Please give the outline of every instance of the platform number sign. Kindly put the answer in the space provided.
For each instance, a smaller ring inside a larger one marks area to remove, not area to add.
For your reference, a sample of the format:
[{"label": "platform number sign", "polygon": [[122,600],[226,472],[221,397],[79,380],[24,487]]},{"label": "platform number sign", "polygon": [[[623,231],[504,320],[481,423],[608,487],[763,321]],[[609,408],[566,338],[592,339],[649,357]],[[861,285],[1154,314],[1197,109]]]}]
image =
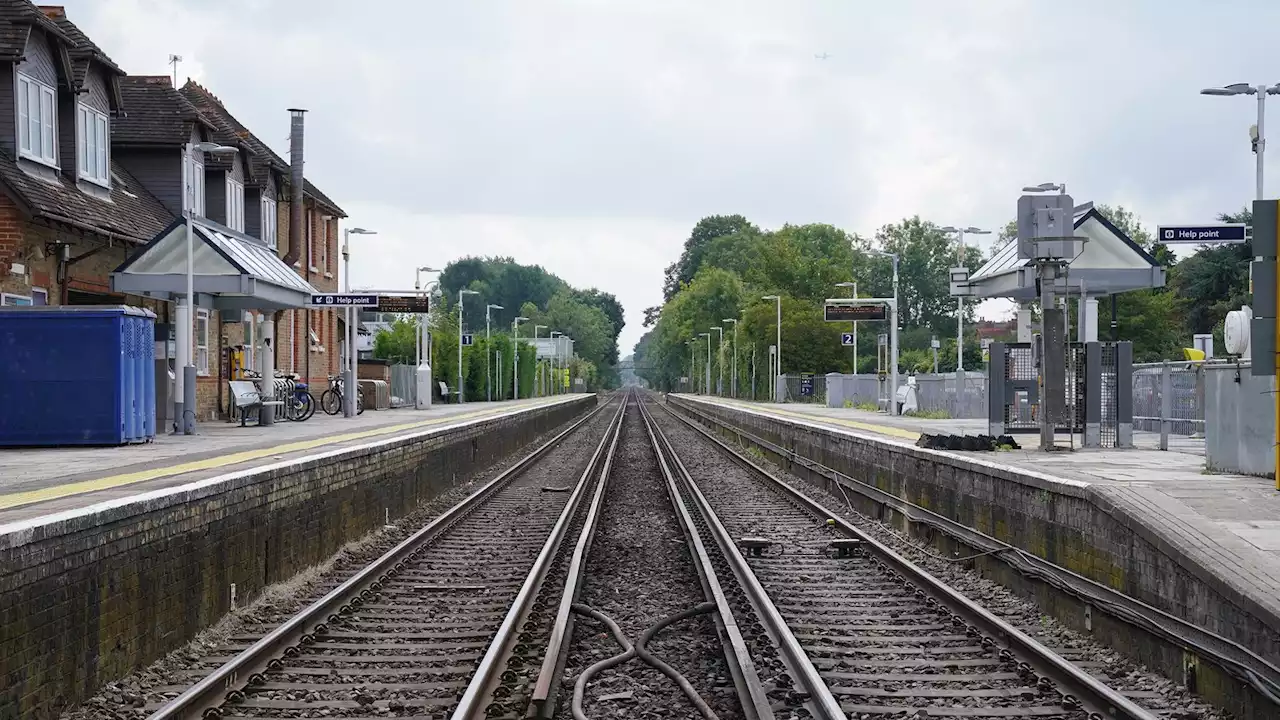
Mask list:
[{"label": "platform number sign", "polygon": [[461,337],[461,341],[463,346],[472,346],[474,343],[474,338],[472,334],[463,334]]},{"label": "platform number sign", "polygon": [[842,346],[853,346],[855,343],[855,337],[854,333],[842,333],[841,338],[841,342]]}]

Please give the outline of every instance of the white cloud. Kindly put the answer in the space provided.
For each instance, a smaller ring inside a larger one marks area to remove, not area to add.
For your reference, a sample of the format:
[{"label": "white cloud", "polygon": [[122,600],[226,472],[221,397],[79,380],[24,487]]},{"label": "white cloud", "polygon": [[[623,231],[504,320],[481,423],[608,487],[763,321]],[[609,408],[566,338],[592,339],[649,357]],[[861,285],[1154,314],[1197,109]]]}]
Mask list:
[{"label": "white cloud", "polygon": [[640,311],[660,300],[662,268],[675,259],[688,230],[700,215],[737,212],[763,225],[825,221],[865,234],[905,216],[997,228],[1009,219],[1022,184],[1065,180],[1077,199],[1131,206],[1147,223],[1205,221],[1252,198],[1252,161],[1245,133],[1255,114],[1250,100],[1197,97],[1202,86],[1269,80],[1271,29],[1280,21],[1280,5],[1243,2],[1028,3],[1021,0],[773,3],[762,0],[471,2],[388,0],[374,4],[303,0],[67,0],[67,13],[128,71],[165,74],[170,52],[185,56],[179,73],[200,79],[261,136],[284,151],[290,106],[308,107],[308,174],[359,223],[383,232],[357,257],[356,280],[381,285],[412,284],[404,266],[444,263],[460,254],[507,254],[617,295],[629,313],[622,352],[641,335]]}]

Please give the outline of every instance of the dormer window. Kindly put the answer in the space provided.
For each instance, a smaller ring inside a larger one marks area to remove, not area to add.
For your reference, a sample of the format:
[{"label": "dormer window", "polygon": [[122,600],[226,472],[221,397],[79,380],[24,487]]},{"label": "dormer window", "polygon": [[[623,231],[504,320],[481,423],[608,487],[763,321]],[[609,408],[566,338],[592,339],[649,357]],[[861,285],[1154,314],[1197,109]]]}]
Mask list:
[{"label": "dormer window", "polygon": [[226,210],[227,226],[236,231],[244,232],[245,228],[244,195],[244,185],[228,175],[226,179]]},{"label": "dormer window", "polygon": [[78,158],[80,178],[108,187],[110,186],[110,172],[108,156],[109,148],[109,122],[106,115],[86,105],[80,104],[78,108]]},{"label": "dormer window", "polygon": [[26,158],[57,167],[56,132],[56,97],[54,89],[22,73],[17,73],[18,134],[20,155]]},{"label": "dormer window", "polygon": [[276,249],[278,241],[277,209],[277,203],[275,199],[263,194],[261,201],[261,226],[260,239],[269,247]]}]

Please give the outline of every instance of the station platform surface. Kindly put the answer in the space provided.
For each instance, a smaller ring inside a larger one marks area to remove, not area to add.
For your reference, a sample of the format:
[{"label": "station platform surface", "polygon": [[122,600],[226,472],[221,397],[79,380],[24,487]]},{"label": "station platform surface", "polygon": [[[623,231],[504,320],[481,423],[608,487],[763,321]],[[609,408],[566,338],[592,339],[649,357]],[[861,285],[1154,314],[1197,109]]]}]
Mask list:
[{"label": "station platform surface", "polygon": [[[1270,478],[1214,473],[1206,471],[1203,440],[1170,436],[1169,451],[1158,450],[1159,434],[1135,432],[1135,449],[1079,449],[1073,452],[1044,452],[1034,449],[954,454],[980,457],[983,461],[1094,487],[1105,495],[1143,509],[1141,521],[1155,528],[1187,555],[1250,598],[1280,614],[1280,493]],[[807,423],[857,435],[873,435],[913,444],[921,434],[987,434],[985,420],[928,419],[814,405],[761,403],[702,396],[682,395],[685,399],[728,406],[800,424]],[[1034,447],[1039,443],[1039,435],[1028,435],[1018,443]]]},{"label": "station platform surface", "polygon": [[491,418],[561,401],[579,396],[565,395],[514,401],[436,405],[427,410],[399,409],[380,411],[369,410],[352,418],[318,413],[304,422],[278,422],[270,426],[240,426],[238,422],[213,421],[199,424],[195,436],[161,435],[150,443],[108,447],[76,447],[0,449],[0,526],[53,513],[58,513],[219,475],[223,473],[300,457],[319,451],[350,447],[425,430],[443,430],[470,421]]}]

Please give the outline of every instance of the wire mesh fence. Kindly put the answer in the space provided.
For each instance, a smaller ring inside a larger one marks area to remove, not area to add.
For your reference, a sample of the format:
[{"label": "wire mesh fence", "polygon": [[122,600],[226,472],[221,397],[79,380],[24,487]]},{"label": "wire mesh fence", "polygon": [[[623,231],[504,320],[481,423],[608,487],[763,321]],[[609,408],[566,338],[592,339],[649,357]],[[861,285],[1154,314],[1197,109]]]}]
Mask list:
[{"label": "wire mesh fence", "polygon": [[416,406],[416,368],[412,365],[405,364],[401,365],[391,365],[390,372],[391,407],[395,408]]},{"label": "wire mesh fence", "polygon": [[[1135,364],[1133,374],[1133,413],[1134,429],[1139,431],[1160,432],[1162,418],[1170,421],[1169,432],[1176,435],[1191,436],[1204,434],[1204,367],[1202,363],[1172,362]],[[1162,379],[1167,367],[1170,378],[1168,386],[1169,396],[1169,410],[1167,418],[1163,412],[1165,384]]]}]

